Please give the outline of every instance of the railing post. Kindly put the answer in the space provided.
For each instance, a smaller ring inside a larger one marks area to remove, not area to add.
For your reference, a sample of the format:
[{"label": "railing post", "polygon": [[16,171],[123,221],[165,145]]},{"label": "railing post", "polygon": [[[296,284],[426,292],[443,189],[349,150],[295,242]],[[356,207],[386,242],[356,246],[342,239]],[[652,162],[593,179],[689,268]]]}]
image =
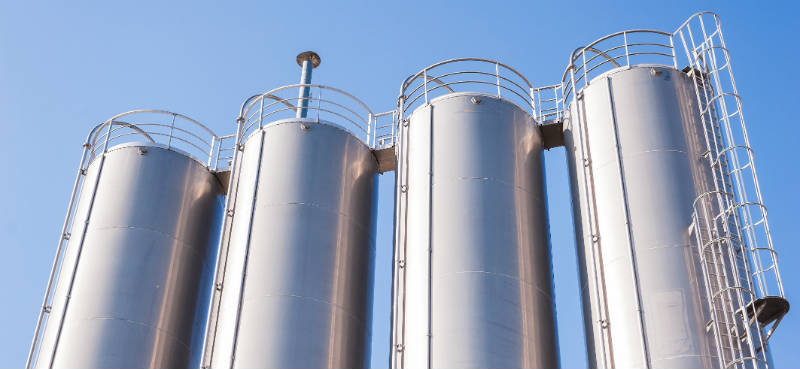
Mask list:
[{"label": "railing post", "polygon": [[367,119],[366,141],[370,148],[374,148],[373,129],[372,130],[373,124],[377,124],[377,118],[374,118],[372,113],[370,112]]},{"label": "railing post", "polygon": [[626,66],[630,67],[630,56],[627,37],[627,32],[623,32],[624,46],[625,50],[626,62]]},{"label": "railing post", "polygon": [[423,85],[425,101],[426,106],[428,103],[428,90],[427,83],[428,79],[427,74],[427,69],[424,69],[423,72]]},{"label": "railing post", "polygon": [[499,64],[497,63],[495,63],[495,71],[496,81],[497,95],[499,99],[501,96],[500,80],[499,73]]},{"label": "railing post", "polygon": [[172,116],[172,120],[171,121],[169,134],[168,139],[168,149],[171,149],[171,142],[174,131],[174,126],[176,118],[176,116],[173,112]]},{"label": "railing post", "polygon": [[395,144],[396,139],[396,135],[397,129],[396,131],[396,126],[398,123],[399,112],[397,111],[396,111],[392,113],[392,119],[393,121],[391,125],[391,140],[392,144]]},{"label": "railing post", "polygon": [[109,145],[111,134],[112,134],[113,120],[108,121],[108,128],[104,143],[103,152],[102,150],[103,155],[106,153]]},{"label": "railing post", "polygon": [[676,53],[674,43],[674,34],[669,36],[670,45],[671,53],[672,51],[673,66],[675,69],[679,69],[678,68]]},{"label": "railing post", "polygon": [[[586,62],[586,57],[585,48],[581,50],[582,61],[583,79],[584,87],[588,86],[588,74]],[[577,96],[577,87],[573,82],[573,88],[575,96]]]},{"label": "railing post", "polygon": [[216,136],[212,136],[210,146],[208,157],[207,166],[210,170],[211,169],[211,165],[214,155],[214,149],[216,138]]},{"label": "railing post", "polygon": [[[318,93],[316,115],[317,115],[316,120],[317,123],[321,122],[320,121],[321,102],[322,100],[322,88],[318,86]],[[308,97],[311,98],[311,96]]]},{"label": "railing post", "polygon": [[258,98],[260,99],[259,104],[259,129],[262,129],[263,127],[263,114],[264,102],[264,98],[265,97],[261,96]]}]

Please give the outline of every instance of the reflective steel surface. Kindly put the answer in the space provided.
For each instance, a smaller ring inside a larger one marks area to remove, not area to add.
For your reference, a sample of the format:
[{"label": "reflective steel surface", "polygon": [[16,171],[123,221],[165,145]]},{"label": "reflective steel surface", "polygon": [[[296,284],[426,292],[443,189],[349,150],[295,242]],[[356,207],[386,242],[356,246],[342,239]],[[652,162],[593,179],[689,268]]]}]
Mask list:
[{"label": "reflective steel surface", "polygon": [[709,316],[697,251],[694,246],[691,226],[694,199],[708,190],[708,167],[702,159],[705,145],[692,82],[686,75],[670,67],[656,66],[637,66],[619,68],[594,79],[571,104],[564,126],[566,148],[569,158],[585,321],[591,366],[604,368],[712,368],[718,366],[712,332],[705,329]]},{"label": "reflective steel surface", "polygon": [[[200,163],[180,153],[149,144],[126,144],[109,149],[104,161],[97,158],[89,167],[81,193],[64,264],[60,271],[51,315],[48,319],[36,364],[38,368],[183,368],[198,367],[200,357],[222,210],[222,187],[214,175]],[[93,205],[90,206],[95,180],[100,175]],[[65,305],[73,271],[75,271],[69,303]],[[83,222],[90,210],[91,214],[86,230]],[[82,249],[79,244],[85,229]],[[75,266],[79,249],[81,258]]]},{"label": "reflective steel surface", "polygon": [[219,315],[211,317],[214,333],[207,338],[205,363],[217,368],[362,368],[369,358],[374,252],[374,227],[377,162],[368,147],[353,135],[332,125],[291,120],[269,124],[252,134],[245,142],[234,189],[233,216],[225,262]]},{"label": "reflective steel surface", "polygon": [[541,134],[530,114],[508,101],[484,94],[459,93],[442,96],[416,109],[401,129],[398,170],[395,282],[391,367],[399,368],[558,368],[551,266],[544,189]]}]

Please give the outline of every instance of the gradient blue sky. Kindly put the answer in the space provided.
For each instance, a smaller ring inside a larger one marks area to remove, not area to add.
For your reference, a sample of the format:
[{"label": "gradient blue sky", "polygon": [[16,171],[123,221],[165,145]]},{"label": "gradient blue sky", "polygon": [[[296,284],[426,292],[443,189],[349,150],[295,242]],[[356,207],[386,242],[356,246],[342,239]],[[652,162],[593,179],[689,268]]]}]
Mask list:
[{"label": "gradient blue sky", "polygon": [[[138,108],[159,108],[187,114],[222,134],[232,132],[238,108],[245,97],[282,85],[296,83],[300,72],[293,58],[300,50],[313,49],[322,55],[323,65],[314,72],[314,81],[348,90],[379,112],[393,108],[401,80],[425,66],[446,58],[473,56],[496,59],[516,68],[538,86],[558,81],[573,48],[621,29],[653,28],[671,31],[696,10],[716,10],[721,16],[756,155],[762,187],[790,301],[797,303],[800,228],[797,224],[799,172],[795,147],[800,128],[791,110],[798,100],[797,46],[796,3],[779,4],[689,1],[649,2],[492,2],[488,1],[320,2],[296,1],[235,3],[229,2],[59,2],[7,1],[0,4],[0,156],[6,158],[0,189],[5,198],[0,213],[0,278],[6,286],[0,316],[0,367],[23,367],[80,153],[80,145],[90,127],[117,113]],[[564,149],[547,152],[547,177],[562,367],[586,367]],[[393,174],[381,177],[372,365],[377,368],[387,367],[392,243]],[[800,367],[800,353],[792,337],[800,328],[800,321],[792,311],[771,341],[777,367]]]}]

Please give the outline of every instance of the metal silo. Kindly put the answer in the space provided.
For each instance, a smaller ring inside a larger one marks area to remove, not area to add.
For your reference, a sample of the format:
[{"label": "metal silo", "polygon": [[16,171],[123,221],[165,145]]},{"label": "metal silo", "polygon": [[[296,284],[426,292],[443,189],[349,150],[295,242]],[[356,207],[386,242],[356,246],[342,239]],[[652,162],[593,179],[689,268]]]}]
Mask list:
[{"label": "metal silo", "polygon": [[374,115],[364,104],[345,92],[334,88],[310,84],[311,69],[321,62],[316,54],[308,52],[297,57],[303,68],[301,84],[284,86],[250,98],[243,104],[238,122],[237,148],[227,206],[227,213],[216,277],[217,289],[213,300],[203,366],[217,368],[358,368],[366,366],[369,358],[374,248],[375,189],[378,164],[368,144]]},{"label": "metal silo", "polygon": [[[649,30],[630,30],[609,35],[573,52],[561,86],[565,97],[564,138],[569,158],[585,320],[591,367],[604,368],[741,368],[768,367],[767,339],[788,309],[773,248],[738,99],[718,19],[713,13],[699,13],[673,33]],[[689,63],[687,68],[678,70],[679,63]]]},{"label": "metal silo", "polygon": [[541,133],[532,116],[532,90],[529,82],[515,70],[499,62],[484,59],[468,58],[449,60],[435,64],[406,79],[402,86],[399,104],[399,128],[396,205],[395,256],[391,368],[508,368],[513,367],[558,368],[551,266],[546,213]]},{"label": "metal silo", "polygon": [[213,273],[213,266],[222,215],[223,185],[215,175],[217,150],[221,138],[196,121],[179,114],[150,110],[139,110],[118,115],[95,127],[87,138],[50,278],[48,283],[27,366],[39,368],[176,368],[198,366]]}]

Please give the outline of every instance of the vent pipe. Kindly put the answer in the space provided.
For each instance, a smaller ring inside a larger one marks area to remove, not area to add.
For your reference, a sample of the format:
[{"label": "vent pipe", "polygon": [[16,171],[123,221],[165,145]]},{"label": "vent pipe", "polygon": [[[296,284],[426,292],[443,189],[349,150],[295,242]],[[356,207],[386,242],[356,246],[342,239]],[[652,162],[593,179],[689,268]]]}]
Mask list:
[{"label": "vent pipe", "polygon": [[[319,55],[312,51],[306,51],[299,54],[296,58],[297,63],[302,68],[300,84],[307,85],[311,83],[312,75],[312,69],[317,67],[321,64],[321,59]],[[296,113],[296,118],[305,118],[307,114],[308,103],[310,98],[310,86],[302,86],[299,91]]]}]

